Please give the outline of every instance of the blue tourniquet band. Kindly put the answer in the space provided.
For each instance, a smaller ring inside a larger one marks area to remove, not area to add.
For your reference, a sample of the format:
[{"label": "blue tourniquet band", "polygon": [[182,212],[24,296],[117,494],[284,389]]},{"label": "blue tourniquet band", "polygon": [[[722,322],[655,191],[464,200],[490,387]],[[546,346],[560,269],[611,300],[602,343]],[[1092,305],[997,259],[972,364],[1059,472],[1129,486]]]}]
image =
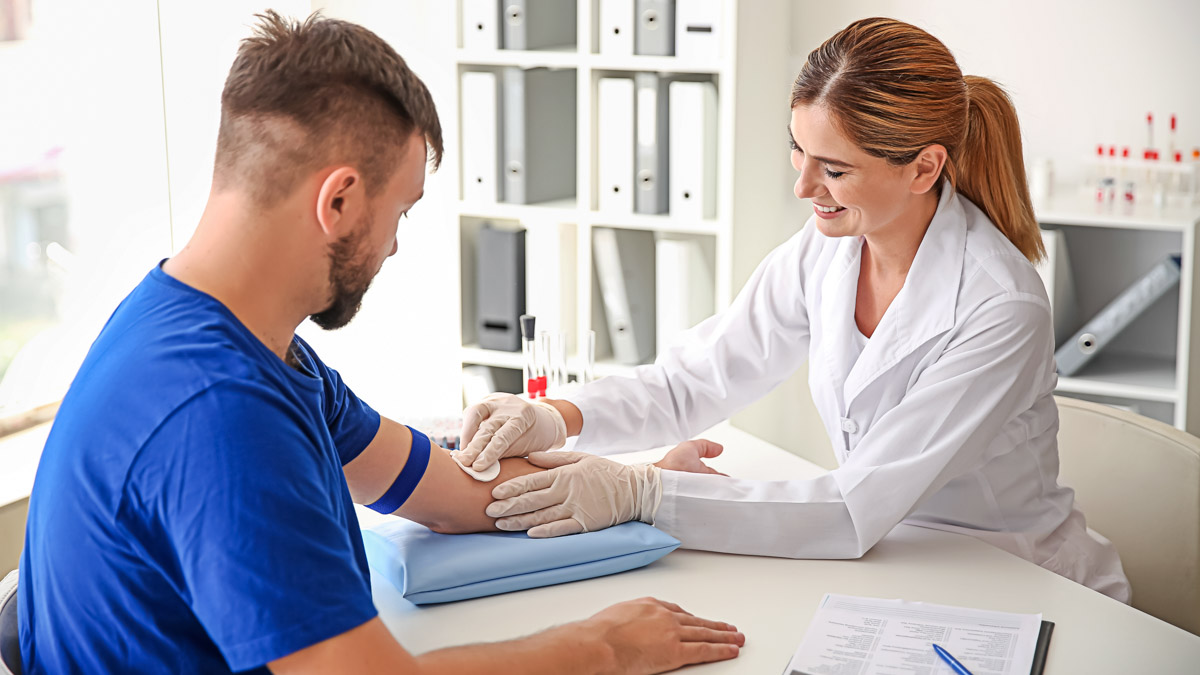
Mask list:
[{"label": "blue tourniquet band", "polygon": [[405,465],[393,483],[381,497],[375,502],[365,506],[382,514],[391,514],[403,505],[415,489],[426,471],[430,459],[431,445],[428,436],[408,426],[412,435],[412,442],[408,459]]}]

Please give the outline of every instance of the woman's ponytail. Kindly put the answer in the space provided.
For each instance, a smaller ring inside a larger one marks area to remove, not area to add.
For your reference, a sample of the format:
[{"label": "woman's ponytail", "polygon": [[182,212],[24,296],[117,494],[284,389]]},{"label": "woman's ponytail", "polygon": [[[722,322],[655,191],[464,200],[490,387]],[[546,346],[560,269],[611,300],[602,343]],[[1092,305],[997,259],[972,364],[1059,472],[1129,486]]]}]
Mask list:
[{"label": "woman's ponytail", "polygon": [[1006,93],[993,81],[985,77],[964,76],[968,95],[968,120],[965,138],[956,158],[947,164],[948,177],[958,192],[976,204],[1030,262],[1038,262],[1044,255],[1044,246],[1029,194],[1023,160],[1021,136],[1015,108]]}]

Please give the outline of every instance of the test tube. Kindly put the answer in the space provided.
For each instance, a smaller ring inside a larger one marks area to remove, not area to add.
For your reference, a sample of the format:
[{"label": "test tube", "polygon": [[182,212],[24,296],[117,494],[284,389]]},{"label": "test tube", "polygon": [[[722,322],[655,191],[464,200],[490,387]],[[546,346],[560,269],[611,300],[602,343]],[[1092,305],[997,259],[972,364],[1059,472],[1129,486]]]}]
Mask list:
[{"label": "test tube", "polygon": [[583,335],[582,355],[583,359],[581,368],[578,379],[581,384],[587,384],[595,380],[595,349],[596,335],[595,331],[587,330]]},{"label": "test tube", "polygon": [[558,374],[559,384],[565,387],[569,382],[567,363],[568,359],[568,334],[564,331],[558,332],[558,349],[557,353],[558,367]]},{"label": "test tube", "polygon": [[1173,154],[1174,161],[1170,177],[1170,183],[1168,187],[1168,205],[1176,204],[1183,206],[1188,205],[1191,199],[1191,181],[1188,175],[1183,162],[1183,153],[1176,150]]},{"label": "test tube", "polygon": [[520,315],[520,324],[522,339],[523,367],[523,380],[525,384],[524,394],[531,399],[537,397],[535,328],[536,322],[535,315]]},{"label": "test tube", "polygon": [[1102,166],[1104,155],[1104,146],[1101,144],[1097,144],[1096,153],[1094,160],[1086,164],[1085,171],[1082,172],[1081,177],[1080,192],[1084,195],[1090,194],[1095,188],[1102,172]]},{"label": "test tube", "polygon": [[1191,154],[1192,160],[1192,197],[1193,203],[1200,203],[1200,146],[1193,149]]},{"label": "test tube", "polygon": [[1177,154],[1176,145],[1176,115],[1171,113],[1169,127],[1168,150],[1168,158],[1169,158]]},{"label": "test tube", "polygon": [[566,368],[566,333],[561,331],[550,334],[549,371],[548,393],[558,393],[561,387],[567,383]]},{"label": "test tube", "polygon": [[536,361],[537,365],[537,389],[539,397],[546,397],[548,385],[549,358],[550,352],[550,332],[543,330],[538,334],[538,352]]}]

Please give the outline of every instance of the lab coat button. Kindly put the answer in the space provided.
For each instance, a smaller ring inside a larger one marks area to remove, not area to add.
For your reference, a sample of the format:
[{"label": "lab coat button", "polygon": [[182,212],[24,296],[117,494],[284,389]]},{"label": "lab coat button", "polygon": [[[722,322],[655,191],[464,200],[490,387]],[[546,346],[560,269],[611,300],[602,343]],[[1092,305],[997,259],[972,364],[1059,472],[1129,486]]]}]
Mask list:
[{"label": "lab coat button", "polygon": [[841,429],[848,434],[856,434],[859,428],[857,423],[853,420],[849,418],[841,418]]}]

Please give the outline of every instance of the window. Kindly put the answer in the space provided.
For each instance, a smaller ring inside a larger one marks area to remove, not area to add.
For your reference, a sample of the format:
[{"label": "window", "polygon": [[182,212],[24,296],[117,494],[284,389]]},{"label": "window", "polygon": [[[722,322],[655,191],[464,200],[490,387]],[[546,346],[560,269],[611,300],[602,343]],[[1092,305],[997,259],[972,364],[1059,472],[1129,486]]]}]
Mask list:
[{"label": "window", "polygon": [[94,337],[120,300],[155,262],[169,254],[170,240],[161,70],[156,7],[151,3],[98,3],[81,0],[0,0],[0,435],[49,416],[65,392]]}]

